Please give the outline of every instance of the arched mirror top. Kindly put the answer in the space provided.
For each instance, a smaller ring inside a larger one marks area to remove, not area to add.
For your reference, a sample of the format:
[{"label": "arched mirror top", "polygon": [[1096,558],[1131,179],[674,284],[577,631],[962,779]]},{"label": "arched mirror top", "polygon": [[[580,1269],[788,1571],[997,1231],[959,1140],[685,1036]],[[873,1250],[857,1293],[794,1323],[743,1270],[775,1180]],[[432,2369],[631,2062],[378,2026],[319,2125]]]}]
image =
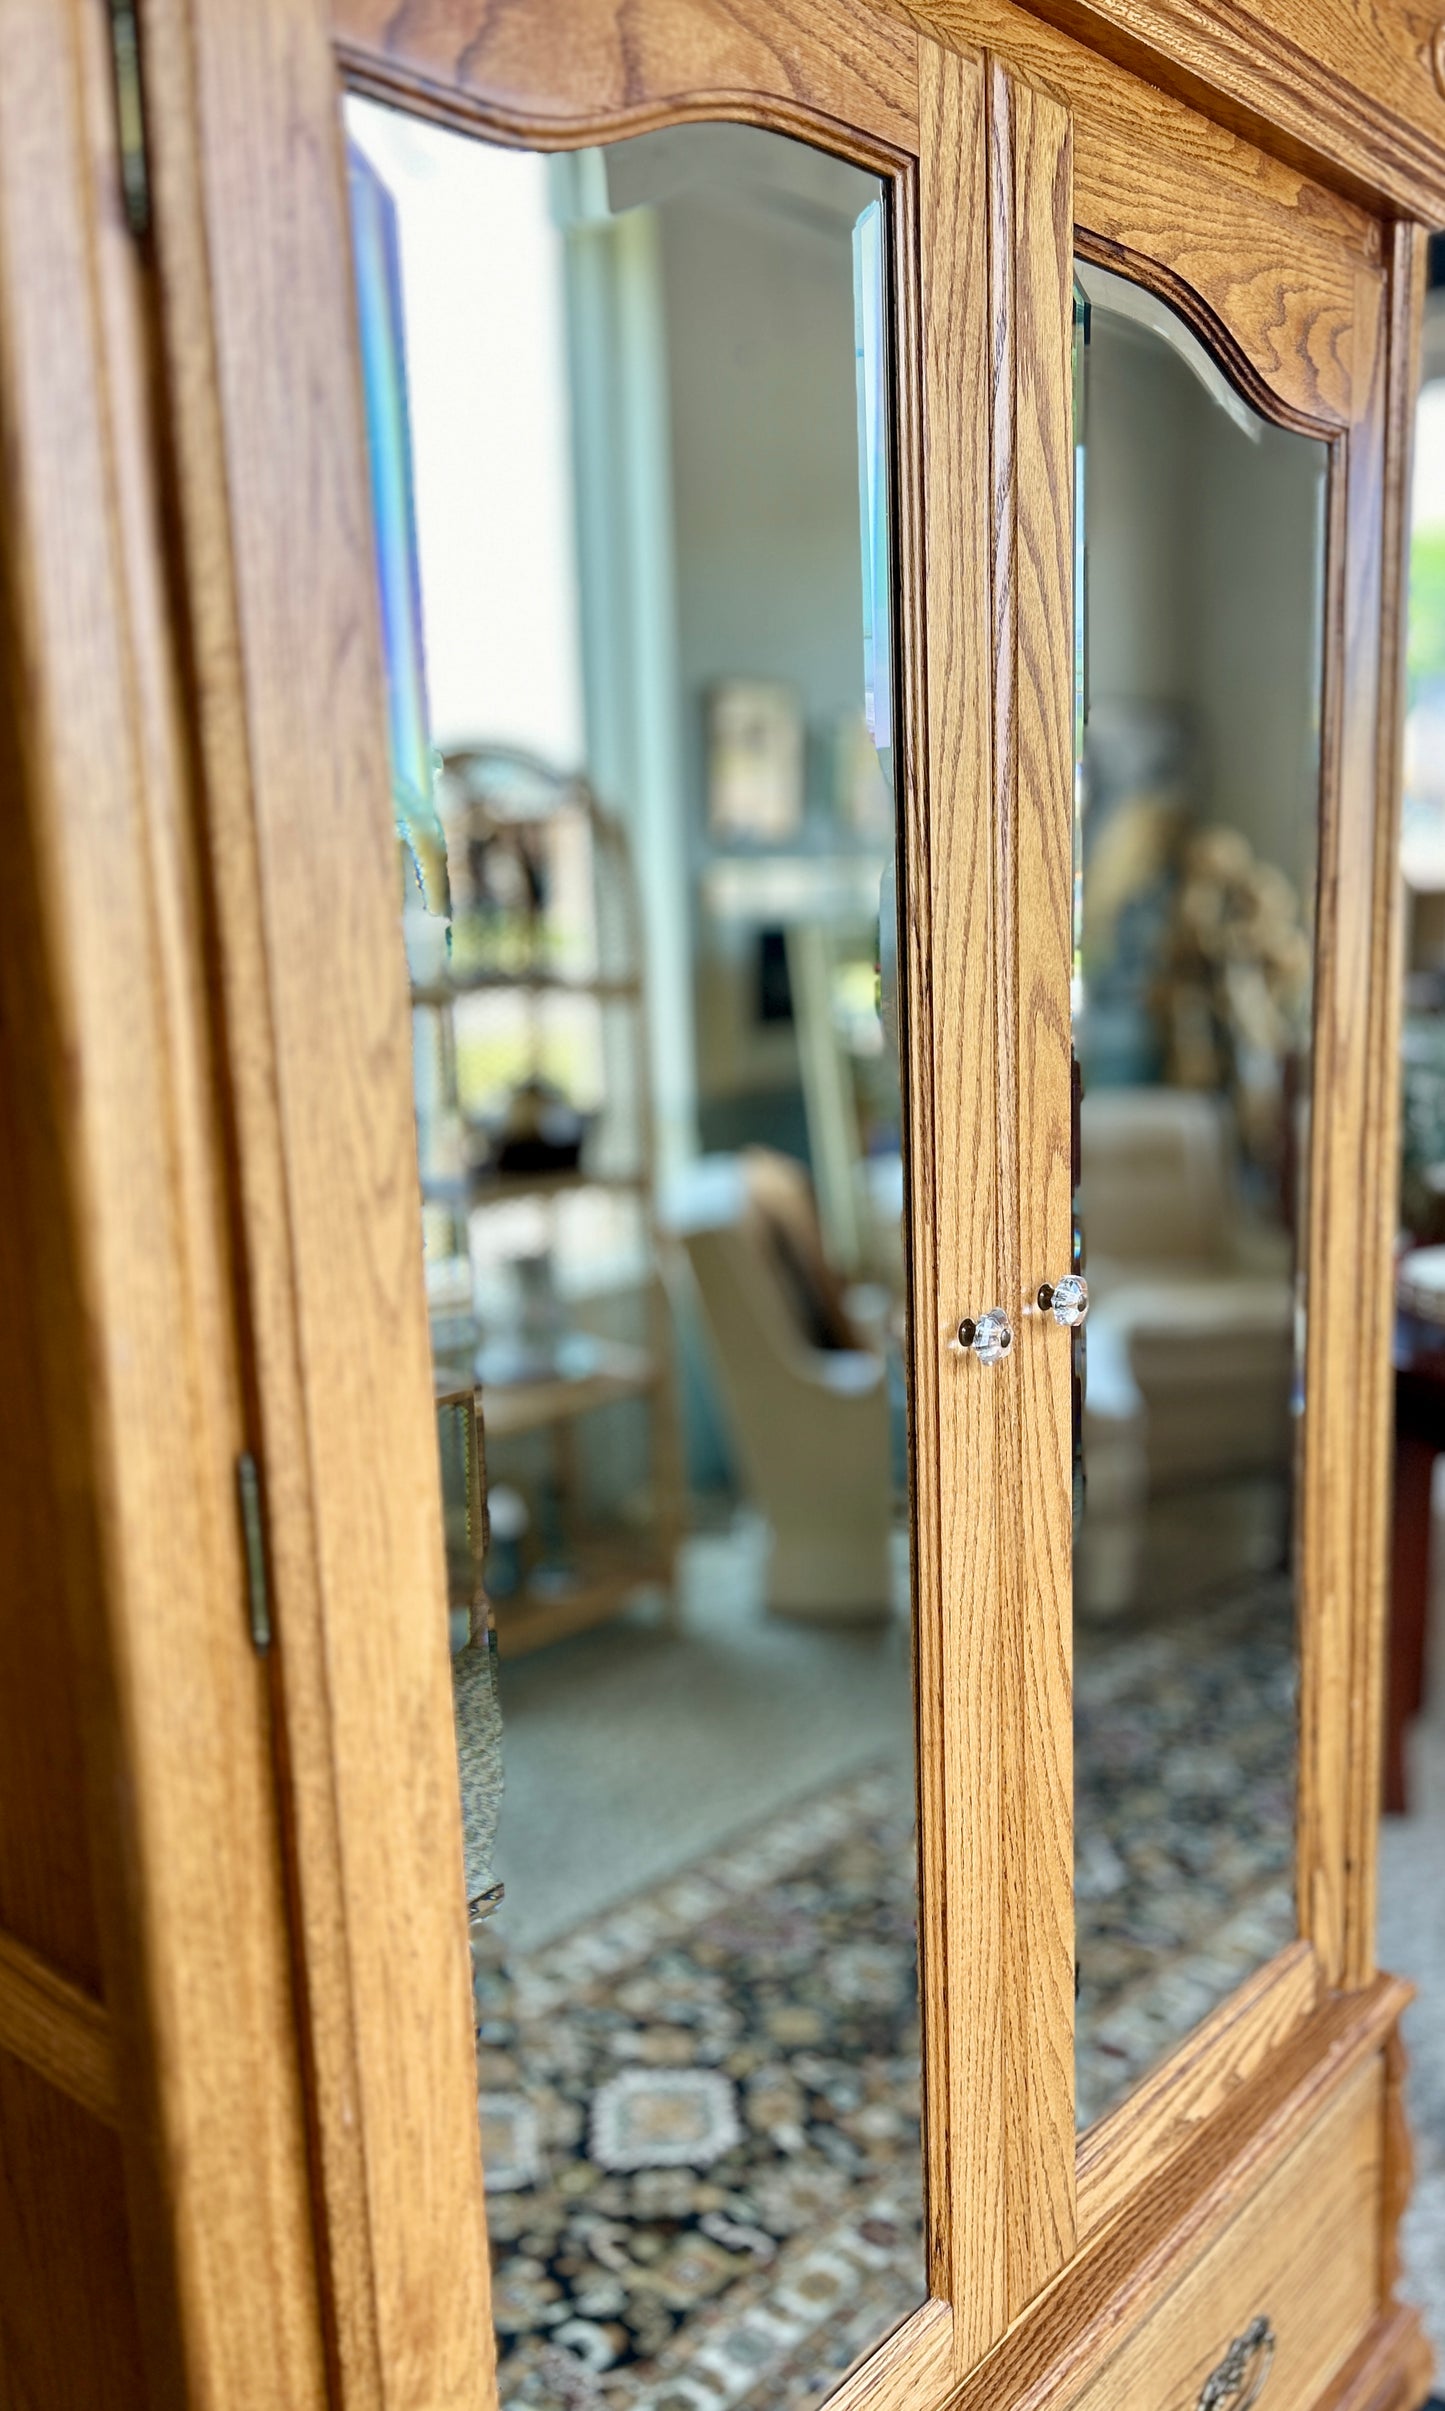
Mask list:
[{"label": "arched mirror top", "polygon": [[500,140],[551,148],[593,143],[698,118],[740,119],[844,151],[861,165],[888,167],[918,148],[918,35],[910,26],[879,14],[864,45],[855,40],[850,11],[834,0],[811,0],[782,19],[764,7],[723,8],[708,0],[639,13],[612,0],[570,0],[564,11],[503,9],[486,0],[465,0],[445,10],[391,9],[384,0],[337,0],[332,19],[343,69],[354,88]]},{"label": "arched mirror top", "polygon": [[1342,433],[1360,412],[1368,392],[1377,324],[1373,286],[1341,255],[1335,273],[1307,295],[1287,292],[1283,272],[1270,278],[1268,294],[1255,262],[1252,274],[1231,271],[1186,249],[1137,252],[1081,223],[1075,231],[1080,260],[1111,273],[1116,289],[1134,289],[1143,307],[1195,345],[1215,374],[1265,419],[1297,433],[1328,440]]}]

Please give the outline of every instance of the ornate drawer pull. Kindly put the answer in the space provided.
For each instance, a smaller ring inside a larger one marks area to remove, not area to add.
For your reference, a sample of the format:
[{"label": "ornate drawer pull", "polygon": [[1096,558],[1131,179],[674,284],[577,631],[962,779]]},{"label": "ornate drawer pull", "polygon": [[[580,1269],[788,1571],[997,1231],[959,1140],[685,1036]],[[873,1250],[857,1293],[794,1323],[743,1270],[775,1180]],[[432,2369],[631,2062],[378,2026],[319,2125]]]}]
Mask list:
[{"label": "ornate drawer pull", "polygon": [[1225,2355],[1203,2383],[1196,2411],[1250,2411],[1262,2392],[1272,2364],[1277,2339],[1267,2316],[1260,2315],[1231,2343]]}]

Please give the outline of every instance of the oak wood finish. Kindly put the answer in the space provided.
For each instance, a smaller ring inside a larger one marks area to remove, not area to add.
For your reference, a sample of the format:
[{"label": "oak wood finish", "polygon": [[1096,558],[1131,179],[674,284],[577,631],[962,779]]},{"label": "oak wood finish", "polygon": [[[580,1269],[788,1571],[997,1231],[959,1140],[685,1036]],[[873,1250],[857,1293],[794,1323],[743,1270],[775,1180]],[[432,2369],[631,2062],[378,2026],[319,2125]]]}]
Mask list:
[{"label": "oak wood finish", "polygon": [[[5,1840],[62,1855],[42,1929],[17,1885],[4,1906],[50,1967],[7,1953],[11,2039],[75,2100],[8,2057],[0,2077],[8,2232],[0,2258],[6,2374],[23,2402],[158,2401],[293,2403],[314,2393],[321,2368],[275,1801],[262,1684],[238,1616],[228,1408],[228,1266],[215,1189],[211,1067],[190,1078],[202,969],[152,711],[171,640],[146,576],[161,554],[143,382],[136,260],[119,226],[113,116],[102,20],[93,9],[8,0],[0,16],[0,323],[4,568],[0,632],[6,856],[0,965],[0,1082],[7,1142],[7,1222],[26,1272],[26,1309],[0,1325],[6,1388],[21,1381],[41,1467],[21,1555],[0,1551],[8,1631],[30,1614],[37,1678],[17,1682],[12,1707],[37,1719],[26,1767],[39,1814],[8,1824]],[[84,1741],[83,1780],[46,1695],[57,1651],[68,1643],[67,1704]],[[103,1988],[113,2067],[102,2068],[96,2012],[73,1996]],[[95,1934],[77,1944],[79,1899],[95,1901]],[[89,1864],[75,1869],[77,1809],[85,1815]],[[100,2120],[119,2097],[120,2142]]]},{"label": "oak wood finish", "polygon": [[994,1518],[1000,1537],[999,1675],[1002,1693],[1002,1913],[1009,2223],[1008,2310],[1013,2317],[1074,2249],[1074,2104],[1071,1357],[1067,1334],[1028,1309],[1041,1283],[1071,1264],[1072,1182],[1070,989],[1057,970],[1070,959],[1073,903],[1073,471],[1071,381],[1073,229],[1070,123],[1062,104],[988,61],[993,695],[998,918],[996,1091],[1002,1294],[1019,1331],[1011,1379],[998,1385],[1002,1427],[997,1499],[1014,1502],[1014,1513]]},{"label": "oak wood finish", "polygon": [[[158,3],[143,14],[148,51],[170,80],[152,111],[157,237],[196,683],[207,861],[222,983],[256,1440],[266,1491],[280,1745],[286,1770],[333,2379],[345,2403],[437,2410],[487,2399],[491,2352],[458,1796],[453,1755],[440,1507],[410,1085],[410,1017],[401,944],[337,100],[326,24],[318,8],[180,8]],[[300,192],[275,213],[235,205],[238,188],[287,197],[299,172]]]},{"label": "oak wood finish", "polygon": [[990,642],[988,379],[984,321],[972,298],[987,285],[986,126],[982,59],[927,48],[920,61],[920,219],[923,436],[926,462],[924,609],[927,648],[927,831],[931,960],[918,966],[914,998],[931,995],[937,959],[959,966],[931,1006],[931,1187],[936,1292],[915,1302],[922,1343],[942,1363],[937,1430],[938,1593],[917,1596],[923,1797],[940,1790],[936,1838],[925,1827],[921,1921],[930,1936],[924,1963],[930,2231],[944,2242],[933,2287],[954,2305],[956,2362],[966,2368],[1008,2320],[1008,2246],[1005,2195],[1001,1814],[994,1738],[1000,1722],[998,1554],[987,1506],[998,1482],[996,1388],[988,1370],[948,1349],[959,1318],[1002,1301],[993,1121],[997,1050],[991,822],[992,752],[987,666]]},{"label": "oak wood finish", "polygon": [[[1298,1868],[1301,1927],[1318,1949],[1326,1983],[1361,1984],[1372,1974],[1380,1744],[1396,1144],[1399,976],[1388,928],[1398,874],[1396,720],[1400,707],[1400,625],[1396,606],[1385,609],[1386,584],[1403,595],[1402,525],[1414,386],[1412,243],[1399,238],[1369,341],[1358,339],[1367,370],[1353,424],[1338,451],[1332,487],[1323,807],[1318,881],[1313,1093],[1329,1107],[1313,1114],[1310,1135],[1305,1418],[1300,1463],[1301,1709]],[[1356,1340],[1347,1343],[1336,1303],[1348,1301]],[[1361,285],[1362,316],[1372,295]]]},{"label": "oak wood finish", "polygon": [[[1364,1993],[1332,1997],[1232,2093],[1182,2150],[1136,2186],[1128,2217],[1110,2220],[1083,2237],[1072,2260],[959,2389],[949,2411],[991,2411],[1002,2402],[1015,2411],[1067,2411],[1090,2388],[1129,2334],[1148,2320],[1319,2119],[1358,2070],[1378,2061],[1409,1994],[1405,1987],[1382,1978]],[[1296,2216],[1307,2230],[1310,2211],[1297,2204]]]},{"label": "oak wood finish", "polygon": [[1287,420],[1311,431],[1348,422],[1354,389],[1358,272],[1381,264],[1379,223],[1350,200],[1133,76],[1006,0],[917,0],[916,19],[950,41],[985,40],[1037,83],[1067,95],[1073,128],[1075,211],[1078,230],[1099,262],[1142,277],[1190,319],[1250,393]]},{"label": "oak wood finish", "polygon": [[1378,2296],[1376,2255],[1381,2189],[1383,2062],[1378,2054],[1358,2068],[1150,2317],[1137,2324],[1078,2402],[1085,2411],[1193,2411],[1208,2377],[1257,2316],[1267,2316],[1277,2339],[1268,2383],[1283,2404],[1312,2404],[1374,2323]]},{"label": "oak wood finish", "polygon": [[70,2411],[70,2406],[104,2405],[107,2411],[148,2411],[160,2397],[150,2389],[132,2269],[132,2227],[121,2145],[115,2134],[25,2066],[0,2053],[0,2400],[8,2411]]},{"label": "oak wood finish", "polygon": [[735,116],[816,137],[832,129],[854,151],[860,132],[902,154],[913,150],[917,121],[917,45],[908,25],[877,15],[860,28],[831,0],[792,0],[784,11],[763,0],[704,0],[679,10],[633,11],[621,0],[571,0],[563,41],[545,11],[516,9],[499,0],[350,0],[332,19],[342,62],[354,86],[465,125],[479,103],[496,138],[543,143],[580,124],[596,141],[682,118]]},{"label": "oak wood finish", "polygon": [[1416,2310],[1394,2307],[1385,2312],[1316,2406],[1316,2411],[1416,2411],[1430,2390],[1432,2367],[1431,2353]]},{"label": "oak wood finish", "polygon": [[[163,550],[153,525],[116,499],[130,581],[118,622],[145,631],[128,727],[158,869],[121,893],[121,925],[150,927],[159,967],[149,1046],[174,1062],[177,1258],[196,1229],[185,1341],[170,1342],[205,1398],[197,1494],[213,1521],[187,1539],[237,1596],[233,1530],[219,1512],[216,1441],[247,1434],[264,1464],[277,1637],[274,1692],[311,2121],[311,2171],[334,2400],[418,2411],[494,2402],[405,998],[397,916],[339,138],[338,64],[359,87],[501,139],[578,144],[682,117],[728,114],[839,148],[891,178],[901,591],[929,2301],[844,2385],[846,2411],[936,2403],[1063,2409],[1096,2382],[1123,2337],[1157,2319],[1351,2084],[1380,2093],[1380,2055],[1403,1998],[1369,1976],[1379,1532],[1362,1493],[1384,1408],[1346,1344],[1379,1314],[1384,1175],[1357,1175],[1390,1074],[1388,719],[1397,630],[1383,608],[1400,541],[1398,501],[1418,247],[1310,175],[1000,0],[944,0],[909,20],[835,0],[142,0],[160,331],[174,495],[168,598],[133,566]],[[1068,1845],[1067,1338],[1047,1325],[1021,1326],[1013,1364],[993,1374],[946,1344],[961,1314],[1004,1303],[1058,1271],[1060,1201],[1067,1186],[1068,271],[1071,231],[1185,309],[1261,407],[1333,443],[1332,642],[1319,1034],[1333,1102],[1316,1136],[1313,1301],[1351,1300],[1336,1342],[1311,1351],[1301,1875],[1308,1942],[1247,1989],[1077,2151],[1073,2139]],[[145,1752],[157,1835],[185,1790],[159,1729],[169,1667],[133,1627],[153,1595],[121,1588],[113,1610],[144,1709],[125,1751]],[[277,2242],[292,2276],[290,2401],[320,2399],[304,2243]],[[134,451],[139,344],[112,274],[107,406]],[[225,2068],[222,2038],[136,2012],[137,2049],[163,2032],[179,2057],[173,2091]],[[231,1705],[238,1782],[250,1815],[266,1768],[260,1680]],[[179,2351],[209,2385],[221,2313],[192,2283]],[[1378,2319],[1369,2384],[1415,2365],[1399,2322]],[[129,1911],[150,1949],[176,1934],[183,1888]],[[274,1915],[274,1838],[262,1831],[262,1898],[231,1902],[248,1934]],[[166,601],[184,622],[184,717],[195,759],[177,737]],[[214,1838],[235,1804],[186,1793],[197,1834]],[[48,941],[94,1008],[115,965],[77,966]],[[284,2062],[274,1998],[247,2011]],[[255,2301],[254,2261],[240,2272],[231,2335]],[[199,997],[199,928],[213,950],[215,994]],[[215,1179],[229,1162],[232,1230]]]},{"label": "oak wood finish", "polygon": [[1228,0],[1041,0],[1040,12],[1118,60],[1145,81],[1191,102],[1247,135],[1378,205],[1433,223],[1445,220],[1445,102],[1431,62],[1440,17],[1428,0],[1388,7],[1371,0],[1294,0],[1287,6],[1240,6]]},{"label": "oak wood finish", "polygon": [[119,2113],[109,2022],[102,2004],[57,1973],[51,1965],[6,1934],[0,1932],[0,2051],[10,2053],[104,2124],[116,2125]]},{"label": "oak wood finish", "polygon": [[1129,2208],[1141,2185],[1154,2176],[1265,2062],[1320,2004],[1319,1964],[1309,1943],[1297,1942],[1244,1983],[1113,2111],[1093,2125],[1079,2141],[1077,2168],[1079,2233],[1086,2236]]}]

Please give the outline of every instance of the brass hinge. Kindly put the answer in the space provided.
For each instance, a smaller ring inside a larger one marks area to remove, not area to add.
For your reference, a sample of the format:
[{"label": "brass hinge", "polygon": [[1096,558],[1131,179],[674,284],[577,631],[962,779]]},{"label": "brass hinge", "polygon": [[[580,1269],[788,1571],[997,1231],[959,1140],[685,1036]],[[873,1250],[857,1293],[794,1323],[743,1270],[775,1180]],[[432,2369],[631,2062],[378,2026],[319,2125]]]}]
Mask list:
[{"label": "brass hinge", "polygon": [[121,192],[126,221],[133,236],[144,237],[150,228],[150,197],[140,65],[139,33],[135,0],[109,0],[109,24],[118,134]]},{"label": "brass hinge", "polygon": [[259,1468],[250,1452],[242,1452],[236,1460],[236,1474],[246,1572],[251,1637],[258,1652],[265,1652],[271,1647],[272,1633]]}]

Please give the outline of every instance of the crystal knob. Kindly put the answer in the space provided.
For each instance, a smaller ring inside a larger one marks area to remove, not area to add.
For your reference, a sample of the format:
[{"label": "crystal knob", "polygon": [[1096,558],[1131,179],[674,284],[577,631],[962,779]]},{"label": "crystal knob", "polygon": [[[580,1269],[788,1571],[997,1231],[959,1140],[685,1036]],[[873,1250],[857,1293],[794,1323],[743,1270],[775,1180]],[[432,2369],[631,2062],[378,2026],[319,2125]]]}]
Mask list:
[{"label": "crystal knob", "polygon": [[1088,1286],[1085,1277],[1069,1273],[1053,1284],[1044,1283],[1037,1292],[1037,1305],[1041,1312],[1050,1313],[1058,1324],[1067,1327],[1077,1326],[1084,1321],[1088,1308]]},{"label": "crystal knob", "polygon": [[1012,1328],[1007,1316],[1000,1307],[986,1311],[976,1319],[965,1318],[958,1327],[956,1346],[961,1350],[970,1351],[985,1365],[997,1364],[1011,1349],[1013,1337]]}]

